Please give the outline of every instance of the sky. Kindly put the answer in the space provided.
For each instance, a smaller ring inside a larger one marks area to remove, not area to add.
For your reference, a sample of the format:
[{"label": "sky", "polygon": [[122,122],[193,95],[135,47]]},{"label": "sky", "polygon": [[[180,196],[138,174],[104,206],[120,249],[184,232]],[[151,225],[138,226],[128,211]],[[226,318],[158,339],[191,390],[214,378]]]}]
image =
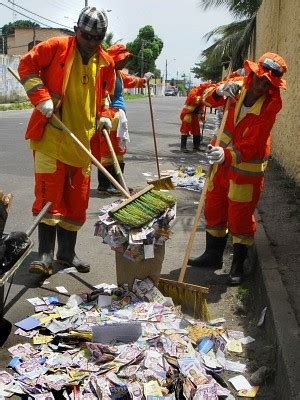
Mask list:
[{"label": "sky", "polygon": [[[199,5],[199,0],[87,0],[89,6],[93,6],[107,10],[109,24],[108,31],[114,34],[113,41],[119,41],[126,43],[134,40],[138,34],[139,29],[150,24],[154,29],[155,34],[163,41],[164,45],[162,52],[156,62],[156,67],[165,75],[167,62],[167,71],[168,79],[180,77],[184,74],[190,77],[193,83],[197,82],[189,71],[200,59],[201,52],[210,45],[203,37],[206,33],[219,26],[234,21],[225,8],[213,8],[204,12]],[[40,23],[53,27],[62,27],[40,17],[43,17],[56,22],[72,29],[81,9],[85,6],[85,0],[0,0],[0,27],[15,20],[22,19],[29,19],[19,13],[30,16]],[[15,13],[1,4],[15,9]]]}]

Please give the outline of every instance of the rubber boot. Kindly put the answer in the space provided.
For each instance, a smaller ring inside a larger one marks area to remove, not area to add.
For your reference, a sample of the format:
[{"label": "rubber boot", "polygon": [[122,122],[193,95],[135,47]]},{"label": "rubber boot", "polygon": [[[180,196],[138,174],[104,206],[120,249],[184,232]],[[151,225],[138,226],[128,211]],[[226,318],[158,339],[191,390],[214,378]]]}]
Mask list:
[{"label": "rubber boot", "polygon": [[181,151],[185,153],[189,153],[189,151],[186,146],[187,144],[187,135],[181,135]]},{"label": "rubber boot", "polygon": [[188,265],[198,267],[206,267],[218,269],[221,269],[223,265],[223,253],[226,246],[228,234],[224,237],[215,237],[210,234],[206,231],[206,248],[204,253],[200,256],[194,259],[188,259]]},{"label": "rubber boot", "polygon": [[90,265],[83,261],[78,258],[75,252],[75,248],[77,237],[77,231],[70,231],[58,226],[57,229],[58,248],[56,258],[57,262],[61,265],[65,267],[75,267],[78,272],[86,273],[90,271]]},{"label": "rubber boot", "polygon": [[[118,163],[120,164],[121,171],[124,176],[125,164],[124,162],[123,162]],[[128,187],[129,193],[133,193],[134,189],[132,187]]]},{"label": "rubber boot", "polygon": [[29,272],[41,274],[46,275],[51,275],[53,271],[52,270],[54,254],[55,243],[56,239],[56,230],[57,230],[56,226],[52,226],[44,223],[39,223],[38,228],[38,234],[39,248],[38,246],[39,259],[30,263]]},{"label": "rubber boot", "polygon": [[[108,187],[106,191],[109,195],[119,195],[120,193],[120,192],[109,180],[109,184]],[[107,166],[106,168],[111,175],[119,182],[118,176],[115,171],[115,169],[113,165],[109,165],[111,166]]]},{"label": "rubber boot", "polygon": [[108,178],[98,169],[98,186],[97,191],[100,193],[105,193],[107,190],[109,186],[110,182]]},{"label": "rubber boot", "polygon": [[195,136],[194,134],[193,139],[193,150],[196,151],[200,151],[200,147],[201,137],[199,136]]},{"label": "rubber boot", "polygon": [[248,246],[243,244],[235,243],[233,246],[233,258],[230,272],[228,278],[228,284],[231,285],[238,285],[242,282],[243,278],[243,265],[248,253]]}]

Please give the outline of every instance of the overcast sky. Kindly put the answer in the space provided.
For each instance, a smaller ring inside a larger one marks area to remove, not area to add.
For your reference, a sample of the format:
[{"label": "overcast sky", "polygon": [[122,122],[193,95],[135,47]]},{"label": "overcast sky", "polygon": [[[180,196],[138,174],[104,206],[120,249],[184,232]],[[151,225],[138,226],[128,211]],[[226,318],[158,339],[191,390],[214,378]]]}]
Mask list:
[{"label": "overcast sky", "polygon": [[[153,26],[156,35],[162,39],[164,46],[161,54],[156,63],[157,67],[165,74],[166,59],[168,66],[168,79],[179,77],[184,73],[189,75],[190,70],[199,59],[200,54],[208,45],[202,36],[208,32],[218,26],[231,22],[232,18],[224,8],[211,9],[205,12],[200,9],[198,0],[88,0],[88,5],[109,10],[108,15],[109,22],[108,31],[113,32],[115,41],[120,39],[125,43],[135,39],[140,28],[149,25]],[[12,8],[15,2],[15,16],[12,10],[0,5],[0,27],[14,20],[23,19],[29,19],[19,13],[30,16],[39,22],[53,27],[61,27],[30,13],[26,9],[36,14],[54,21],[72,29],[80,11],[85,6],[85,0],[3,0],[0,2]],[[17,5],[23,7],[24,9],[17,7]]]}]

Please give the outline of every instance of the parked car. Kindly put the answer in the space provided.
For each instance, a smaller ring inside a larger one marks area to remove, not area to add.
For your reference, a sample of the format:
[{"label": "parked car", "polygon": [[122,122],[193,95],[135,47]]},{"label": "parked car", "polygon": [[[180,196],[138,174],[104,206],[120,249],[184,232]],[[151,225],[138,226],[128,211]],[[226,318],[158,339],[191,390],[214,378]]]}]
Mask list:
[{"label": "parked car", "polygon": [[176,92],[175,88],[169,88],[165,90],[164,95],[167,96],[177,96],[177,90]]}]

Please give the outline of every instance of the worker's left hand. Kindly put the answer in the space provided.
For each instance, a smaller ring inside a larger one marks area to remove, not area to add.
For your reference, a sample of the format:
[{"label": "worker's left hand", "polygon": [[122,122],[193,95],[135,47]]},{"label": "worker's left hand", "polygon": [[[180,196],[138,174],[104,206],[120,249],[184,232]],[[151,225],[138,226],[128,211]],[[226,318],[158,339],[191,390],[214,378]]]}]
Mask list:
[{"label": "worker's left hand", "polygon": [[105,129],[109,132],[112,128],[112,124],[110,119],[106,117],[100,117],[99,121],[98,122],[98,129],[101,133],[103,129]]},{"label": "worker's left hand", "polygon": [[224,149],[220,146],[216,146],[208,145],[207,154],[207,158],[210,164],[215,164],[213,163],[221,164],[223,163],[225,158]]},{"label": "worker's left hand", "polygon": [[148,83],[150,80],[150,79],[154,77],[154,74],[151,72],[146,72],[144,76],[145,81]]}]

